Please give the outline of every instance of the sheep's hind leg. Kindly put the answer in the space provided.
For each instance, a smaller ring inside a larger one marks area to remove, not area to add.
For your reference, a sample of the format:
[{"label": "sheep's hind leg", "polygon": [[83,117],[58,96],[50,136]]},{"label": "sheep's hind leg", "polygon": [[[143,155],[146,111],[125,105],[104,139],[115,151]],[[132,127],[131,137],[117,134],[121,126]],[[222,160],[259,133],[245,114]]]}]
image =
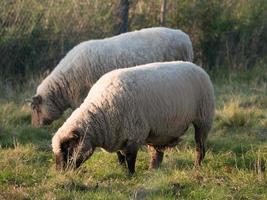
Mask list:
[{"label": "sheep's hind leg", "polygon": [[135,172],[135,165],[138,149],[138,145],[134,144],[136,143],[131,143],[126,146],[125,154],[128,170],[129,175],[133,175]]},{"label": "sheep's hind leg", "polygon": [[155,169],[159,168],[160,164],[161,164],[163,159],[164,153],[163,151],[159,150],[152,146],[149,146],[149,150],[151,153],[151,157],[150,164],[149,168],[151,169]]},{"label": "sheep's hind leg", "polygon": [[199,126],[194,124],[195,132],[196,151],[196,155],[195,166],[201,166],[201,163],[205,156],[205,155],[206,149],[205,151],[207,139],[208,133],[210,129],[211,128],[209,128],[205,126]]},{"label": "sheep's hind leg", "polygon": [[120,165],[125,166],[126,166],[126,157],[119,151],[117,151],[117,155],[118,159]]}]

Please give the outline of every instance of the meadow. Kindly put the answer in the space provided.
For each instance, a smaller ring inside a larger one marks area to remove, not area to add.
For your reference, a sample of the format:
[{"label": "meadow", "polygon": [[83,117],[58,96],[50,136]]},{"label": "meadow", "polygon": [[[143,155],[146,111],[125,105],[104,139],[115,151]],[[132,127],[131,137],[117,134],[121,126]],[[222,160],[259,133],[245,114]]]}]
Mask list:
[{"label": "meadow", "polygon": [[[0,200],[33,199],[173,199],[219,199],[262,200],[267,199],[267,59],[267,11],[266,0],[201,0],[177,0],[167,1],[165,26],[183,30],[190,36],[194,49],[194,62],[205,67],[214,84],[216,99],[216,112],[213,127],[209,135],[207,152],[202,168],[194,168],[195,147],[193,126],[189,128],[181,143],[174,148],[166,151],[162,166],[157,170],[148,170],[150,156],[145,146],[139,152],[137,158],[136,174],[132,177],[127,176],[127,171],[118,164],[116,155],[99,150],[77,171],[59,172],[55,170],[55,162],[51,148],[51,139],[53,135],[70,114],[71,110],[66,111],[65,115],[46,128],[32,128],[31,123],[30,108],[24,101],[33,95],[38,85],[58,63],[69,50],[82,41],[91,39],[108,37],[114,35],[114,18],[118,0],[73,0],[51,1],[23,0],[25,1],[0,1],[0,196]],[[131,0],[129,7],[129,31],[150,27],[159,26],[159,16],[162,0]]]},{"label": "meadow", "polygon": [[8,86],[1,82],[0,117],[0,199],[254,199],[267,199],[267,174],[266,170],[267,162],[267,66],[263,61],[250,70],[240,71],[228,70],[224,68],[208,71],[214,84],[216,99],[216,113],[212,131],[210,133],[208,143],[208,150],[202,167],[198,169],[194,168],[195,150],[193,128],[191,127],[178,146],[166,152],[161,168],[157,170],[148,170],[150,155],[144,146],[138,154],[136,169],[137,173],[132,177],[127,176],[125,169],[118,165],[116,154],[112,154],[98,150],[78,171],[56,172],[55,163],[50,144],[52,135],[72,111],[67,111],[63,117],[46,128],[32,128],[30,118],[30,108],[23,100],[33,94],[36,87],[43,77],[30,78],[25,84]]}]

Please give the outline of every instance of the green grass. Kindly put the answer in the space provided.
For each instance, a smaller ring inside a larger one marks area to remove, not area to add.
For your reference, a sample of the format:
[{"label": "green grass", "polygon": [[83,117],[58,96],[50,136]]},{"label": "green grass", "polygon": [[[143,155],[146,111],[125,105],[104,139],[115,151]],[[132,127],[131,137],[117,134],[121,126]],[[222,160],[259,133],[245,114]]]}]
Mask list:
[{"label": "green grass", "polygon": [[50,145],[52,135],[68,116],[70,112],[66,113],[64,117],[49,127],[40,129],[32,128],[30,124],[30,109],[22,102],[31,89],[27,87],[21,92],[14,92],[6,98],[1,95],[0,100],[0,199],[154,199],[263,199],[267,199],[267,107],[267,65],[262,65],[249,71],[228,73],[224,71],[210,72],[214,83],[216,96],[216,115],[213,128],[209,136],[208,149],[202,168],[194,169],[194,161],[195,157],[193,128],[191,127],[181,143],[177,147],[166,152],[162,166],[157,170],[148,170],[149,155],[145,146],[138,154],[136,169],[137,173],[132,177],[126,176],[126,170],[117,164],[116,155],[99,150],[77,171],[70,171],[63,173],[58,173],[55,169],[55,163]]}]

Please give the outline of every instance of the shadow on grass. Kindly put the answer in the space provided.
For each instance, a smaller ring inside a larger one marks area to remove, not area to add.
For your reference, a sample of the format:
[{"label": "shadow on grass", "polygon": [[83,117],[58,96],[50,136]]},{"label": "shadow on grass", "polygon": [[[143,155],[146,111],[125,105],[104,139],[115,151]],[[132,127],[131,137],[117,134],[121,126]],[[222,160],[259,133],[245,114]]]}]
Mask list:
[{"label": "shadow on grass", "polygon": [[68,117],[72,111],[69,108],[60,119],[56,120],[50,125],[44,128],[35,128],[31,126],[31,119],[30,108],[26,105],[22,104],[17,104],[13,102],[3,102],[0,106],[0,148],[7,148],[14,147],[17,143],[23,145],[32,143],[37,145],[42,144],[42,146],[46,143],[47,145],[51,143],[52,134],[50,133],[55,133]]},{"label": "shadow on grass", "polygon": [[194,168],[194,160],[190,159],[182,158],[176,158],[178,159],[173,159],[166,161],[165,159],[165,164],[163,160],[163,164],[162,167],[164,167],[164,169],[171,172],[173,169],[180,170],[190,169]]},{"label": "shadow on grass", "polygon": [[78,191],[89,192],[93,192],[98,191],[96,190],[100,188],[98,184],[91,185],[87,185],[83,183],[74,181],[70,181],[70,182],[62,184],[57,184],[58,187],[65,190],[72,191]]},{"label": "shadow on grass", "polygon": [[[102,177],[98,176],[98,179],[102,181],[108,181],[117,179],[125,181],[135,177],[138,172],[134,175],[133,176],[129,176],[127,173],[127,170],[126,169],[122,169],[121,172],[111,172],[106,174]],[[119,165],[118,168],[120,167]]]},{"label": "shadow on grass", "polygon": [[0,131],[0,144],[1,148],[13,148],[18,144],[24,145],[27,144],[34,144],[38,146],[42,147],[45,145],[50,145],[52,136],[47,129],[40,129],[28,127],[23,127],[19,128],[8,128]]},{"label": "shadow on grass", "polygon": [[216,154],[221,153],[232,152],[238,155],[242,155],[252,150],[254,151],[258,149],[267,142],[266,138],[260,138],[259,140],[258,136],[251,136],[247,134],[236,134],[230,135],[229,133],[229,136],[220,136],[212,138],[208,141],[208,150]]},{"label": "shadow on grass", "polygon": [[133,192],[132,199],[145,199],[149,197],[150,200],[150,198],[152,199],[156,198],[156,199],[160,198],[165,199],[176,199],[181,196],[181,195],[185,190],[186,188],[191,187],[187,184],[183,184],[176,182],[171,182],[166,185],[163,185],[147,189],[148,188],[140,187],[138,188]]},{"label": "shadow on grass", "polygon": [[[252,148],[257,149],[263,144],[267,142],[267,138],[260,135],[260,134],[264,134],[258,131],[253,133],[251,130],[249,134],[246,133],[242,134],[242,133],[246,131],[242,129],[242,132],[241,134],[240,132],[241,130],[232,132],[214,135],[210,134],[208,138],[207,146],[206,150],[207,150],[215,154],[230,152],[232,152],[238,155],[241,155],[251,150]],[[190,149],[194,150],[196,146],[193,133],[189,134],[191,135],[187,135],[184,141],[182,141],[180,145],[177,145],[177,149],[178,148],[183,151],[189,148]]]},{"label": "shadow on grass", "polygon": [[[224,167],[237,168],[235,169],[254,171],[258,173],[265,172],[267,164],[266,155],[264,154],[266,146],[266,140],[259,140],[254,138],[247,135],[239,134],[235,134],[233,135],[229,135],[229,137],[221,136],[213,136],[208,142],[207,155],[211,154],[213,158],[210,161],[209,156],[205,157],[203,161],[203,166],[205,166],[205,163],[214,167]],[[181,152],[181,156],[177,155],[178,158],[164,159],[163,163],[163,167],[167,169],[170,168],[179,170],[190,169],[194,169],[194,163],[196,155],[195,152],[193,157],[184,157],[190,149],[195,150],[195,140],[190,136],[184,140],[179,148]]]}]

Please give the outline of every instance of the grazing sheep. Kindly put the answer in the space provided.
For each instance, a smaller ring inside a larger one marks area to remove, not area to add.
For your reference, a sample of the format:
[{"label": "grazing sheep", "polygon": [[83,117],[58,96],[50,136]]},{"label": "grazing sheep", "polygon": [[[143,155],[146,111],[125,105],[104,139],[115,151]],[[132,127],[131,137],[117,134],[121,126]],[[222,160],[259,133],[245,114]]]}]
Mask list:
[{"label": "grazing sheep", "polygon": [[157,168],[162,161],[164,148],[174,146],[180,141],[180,137],[184,134],[191,123],[194,125],[195,131],[196,150],[197,154],[196,165],[200,165],[205,155],[205,147],[208,133],[212,125],[215,105],[213,87],[209,77],[203,69],[189,62],[179,62],[153,63],[136,67],[115,70],[108,73],[103,76],[97,81],[80,107],[76,109],[54,136],[52,140],[53,151],[56,157],[56,163],[57,169],[65,169],[68,162],[72,163],[74,168],[78,167],[82,163],[90,157],[96,147],[100,147],[109,152],[122,151],[121,162],[126,162],[130,174],[134,173],[136,156],[139,147],[146,144],[150,145],[154,150],[150,165],[151,168]]},{"label": "grazing sheep", "polygon": [[73,109],[77,108],[84,100],[93,84],[105,73],[118,68],[124,68],[154,62],[172,61],[176,60],[193,61],[193,53],[192,44],[188,35],[181,31],[167,28],[149,28],[138,31],[130,32],[113,37],[101,40],[92,40],[83,42],[72,49],[60,62],[48,77],[38,86],[36,94],[30,99],[32,111],[32,122],[33,126],[38,127],[49,124],[60,117],[66,109],[70,107]]}]

